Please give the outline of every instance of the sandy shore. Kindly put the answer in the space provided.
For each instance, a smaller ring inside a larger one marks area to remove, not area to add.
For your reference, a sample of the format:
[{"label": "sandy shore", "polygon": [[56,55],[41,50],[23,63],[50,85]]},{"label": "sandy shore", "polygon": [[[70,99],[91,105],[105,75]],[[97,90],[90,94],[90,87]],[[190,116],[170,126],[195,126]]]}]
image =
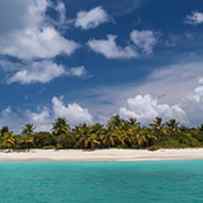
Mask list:
[{"label": "sandy shore", "polygon": [[193,160],[198,159],[203,160],[203,149],[172,149],[168,150],[164,149],[156,151],[140,150],[127,150],[117,149],[99,150],[93,151],[71,150],[61,150],[57,151],[53,150],[41,150],[35,149],[28,152],[10,152],[0,151],[0,161],[29,161],[36,160],[43,161],[41,160],[60,161],[133,161],[156,160]]}]

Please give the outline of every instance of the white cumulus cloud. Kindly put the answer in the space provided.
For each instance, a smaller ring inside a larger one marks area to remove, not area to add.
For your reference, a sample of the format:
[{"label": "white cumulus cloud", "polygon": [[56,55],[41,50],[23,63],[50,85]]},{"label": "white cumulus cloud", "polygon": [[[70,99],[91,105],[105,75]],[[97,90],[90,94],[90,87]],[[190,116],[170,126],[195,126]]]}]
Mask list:
[{"label": "white cumulus cloud", "polygon": [[90,123],[93,121],[93,117],[92,116],[89,112],[88,109],[83,108],[78,104],[77,103],[69,104],[66,106],[60,98],[54,97],[52,100],[53,110],[55,117],[60,117],[64,118],[72,125],[74,125],[82,123]]},{"label": "white cumulus cloud", "polygon": [[59,77],[63,76],[76,77],[80,78],[87,74],[87,70],[84,66],[74,67],[66,69],[63,65],[59,65],[51,61],[46,60],[44,61],[38,62],[34,62],[22,68],[22,65],[20,68],[17,72],[8,79],[8,84],[15,83],[25,84],[38,83],[47,83],[52,80]]},{"label": "white cumulus cloud", "polygon": [[194,126],[199,125],[203,123],[203,113],[202,115],[203,109],[203,91],[202,78],[201,80],[200,78],[199,83],[194,89],[193,92],[187,99],[182,105],[185,110],[185,111],[187,114],[188,119],[191,126]]},{"label": "white cumulus cloud", "polygon": [[126,119],[130,118],[134,118],[138,119],[141,123],[146,124],[147,124],[152,121],[155,117],[161,117],[165,120],[174,118],[183,123],[186,122],[186,116],[184,111],[181,107],[177,105],[173,105],[171,106],[167,104],[159,104],[158,100],[150,95],[137,95],[137,96],[133,98],[129,98],[125,107],[120,108],[120,109],[119,113],[121,117]]},{"label": "white cumulus cloud", "polygon": [[80,77],[82,77],[86,75],[87,74],[87,70],[86,70],[85,66],[81,66],[77,67],[74,67],[69,69],[69,71],[67,71],[67,74],[71,76]]},{"label": "white cumulus cloud", "polygon": [[38,83],[46,83],[50,81],[55,78],[56,78],[65,74],[65,70],[63,66],[62,65],[58,65],[50,61],[44,61],[42,62],[34,62],[33,65],[32,63],[30,68],[28,68],[20,70],[13,75],[8,81],[10,83],[18,82],[22,84],[27,84],[40,82]]},{"label": "white cumulus cloud", "polygon": [[100,6],[97,7],[89,11],[80,11],[77,15],[77,17],[75,21],[75,27],[79,27],[85,30],[86,30],[90,29],[95,28],[101,24],[105,23],[109,21],[109,17],[105,10]]},{"label": "white cumulus cloud", "polygon": [[66,9],[65,4],[61,1],[60,0],[57,4],[56,9],[55,7],[56,10],[59,14],[59,24],[63,25],[66,21]]},{"label": "white cumulus cloud", "polygon": [[22,127],[25,123],[26,122],[25,119],[24,115],[23,115],[19,112],[12,111],[14,110],[9,106],[6,108],[1,110],[0,113],[0,128],[5,127],[3,126],[7,126],[12,130],[19,131],[19,128]]},{"label": "white cumulus cloud", "polygon": [[21,32],[12,33],[8,34],[7,39],[7,41],[2,41],[6,39],[0,39],[0,53],[2,54],[14,56],[21,59],[26,59],[28,60],[38,58],[51,58],[61,54],[71,55],[79,46],[78,44],[73,41],[69,40],[66,39],[59,34],[53,27],[49,26],[48,26],[41,29],[36,28],[25,30]]},{"label": "white cumulus cloud", "polygon": [[203,22],[203,13],[201,12],[193,12],[192,15],[188,15],[186,18],[185,22],[189,24],[202,24]]},{"label": "white cumulus cloud", "polygon": [[138,57],[138,54],[134,48],[130,46],[122,47],[118,45],[117,46],[116,39],[117,37],[114,35],[109,35],[108,34],[107,39],[103,39],[95,40],[97,39],[89,40],[88,43],[87,43],[90,48],[97,53],[104,55],[106,58],[111,59],[127,59],[134,58]]},{"label": "white cumulus cloud", "polygon": [[[75,41],[69,40],[65,38],[51,25],[46,21],[46,12],[49,5],[49,0],[29,0],[25,1],[23,0],[18,2],[20,3],[15,3],[16,7],[16,11],[10,16],[8,15],[3,20],[10,24],[0,29],[5,31],[1,34],[0,43],[0,54],[8,55],[23,59],[29,60],[37,58],[51,58],[56,56],[60,54],[64,54],[71,55],[79,46]],[[6,13],[4,10],[8,11],[10,8],[9,6],[13,7],[13,1],[9,0],[3,0],[2,7],[0,7],[0,12]],[[61,10],[64,8],[60,7],[58,8]],[[13,18],[11,20],[7,18]],[[16,21],[17,25],[14,25]],[[2,23],[3,25],[6,23]]]},{"label": "white cumulus cloud", "polygon": [[[88,109],[82,107],[78,104],[76,103],[68,104],[66,105],[61,98],[56,97],[52,97],[52,102],[50,107],[46,107],[46,106],[40,111],[36,112],[26,111],[25,115],[26,119],[26,123],[27,122],[33,123],[36,128],[36,131],[49,131],[52,129],[52,125],[55,120],[56,119],[60,117],[66,119],[67,122],[72,126],[74,126],[78,124],[88,123],[92,123],[93,121],[93,116],[89,113]],[[1,123],[1,117],[0,119],[0,125]]]},{"label": "white cumulus cloud", "polygon": [[123,118],[127,119],[132,117],[138,119],[142,124],[147,124],[153,120],[157,116],[161,117],[165,120],[172,118],[176,119],[182,124],[189,126],[198,126],[203,123],[203,89],[202,78],[200,78],[198,83],[191,93],[179,98],[179,103],[173,104],[171,105],[167,103],[160,102],[161,98],[154,97],[149,94],[139,94],[132,98],[127,99],[126,104],[119,109],[119,115]]},{"label": "white cumulus cloud", "polygon": [[52,119],[49,109],[45,107],[41,112],[33,112],[27,111],[26,113],[28,121],[34,125],[36,131],[47,131],[51,130],[53,121],[53,117]]},{"label": "white cumulus cloud", "polygon": [[142,31],[134,30],[133,30],[130,35],[130,37],[133,43],[139,48],[146,54],[152,54],[154,48],[157,43],[157,39],[154,33],[154,32],[147,30]]}]

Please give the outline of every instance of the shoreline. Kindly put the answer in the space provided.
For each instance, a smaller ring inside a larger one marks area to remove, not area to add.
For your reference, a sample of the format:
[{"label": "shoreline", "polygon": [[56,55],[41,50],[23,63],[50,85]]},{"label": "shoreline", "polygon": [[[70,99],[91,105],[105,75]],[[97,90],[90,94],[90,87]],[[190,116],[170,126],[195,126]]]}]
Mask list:
[{"label": "shoreline", "polygon": [[86,162],[84,161],[91,162],[97,162],[119,161],[123,162],[150,161],[173,160],[203,160],[203,148],[188,148],[186,149],[162,149],[155,151],[144,150],[124,149],[107,149],[91,151],[73,150],[53,150],[33,149],[29,151],[24,151],[18,152],[14,151],[12,152],[0,151],[0,162],[7,161],[62,161],[79,162],[77,161]]}]

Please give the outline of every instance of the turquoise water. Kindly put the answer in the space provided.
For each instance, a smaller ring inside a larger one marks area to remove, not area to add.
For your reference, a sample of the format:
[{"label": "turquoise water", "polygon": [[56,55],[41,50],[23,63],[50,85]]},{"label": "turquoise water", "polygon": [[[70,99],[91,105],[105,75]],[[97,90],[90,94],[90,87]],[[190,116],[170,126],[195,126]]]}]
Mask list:
[{"label": "turquoise water", "polygon": [[179,203],[183,202],[188,203],[193,203],[203,202],[203,161],[160,161],[156,162],[121,163],[117,162],[112,163],[78,163],[52,162],[42,163],[38,162],[16,163],[0,163],[0,202],[5,203],[63,203],[141,203],[146,203],[150,202],[159,203]]}]

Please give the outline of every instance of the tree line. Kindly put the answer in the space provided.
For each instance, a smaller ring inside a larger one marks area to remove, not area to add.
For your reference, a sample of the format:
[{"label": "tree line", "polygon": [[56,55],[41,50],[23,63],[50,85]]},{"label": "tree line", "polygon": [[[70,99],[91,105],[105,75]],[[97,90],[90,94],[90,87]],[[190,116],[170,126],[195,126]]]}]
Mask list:
[{"label": "tree line", "polygon": [[81,124],[71,128],[64,118],[58,118],[53,124],[52,130],[49,132],[35,132],[33,124],[26,124],[20,134],[16,134],[7,127],[3,127],[0,131],[0,149],[17,150],[27,150],[36,148],[39,149],[80,149],[89,150],[113,148],[145,149],[155,150],[161,148],[176,148],[199,147],[203,147],[203,125],[199,127],[193,128],[182,126],[174,119],[169,120],[165,122],[160,118],[158,117],[153,120],[149,126],[143,126],[135,119],[123,120],[117,114],[109,120],[105,126],[99,123],[89,124]]}]

